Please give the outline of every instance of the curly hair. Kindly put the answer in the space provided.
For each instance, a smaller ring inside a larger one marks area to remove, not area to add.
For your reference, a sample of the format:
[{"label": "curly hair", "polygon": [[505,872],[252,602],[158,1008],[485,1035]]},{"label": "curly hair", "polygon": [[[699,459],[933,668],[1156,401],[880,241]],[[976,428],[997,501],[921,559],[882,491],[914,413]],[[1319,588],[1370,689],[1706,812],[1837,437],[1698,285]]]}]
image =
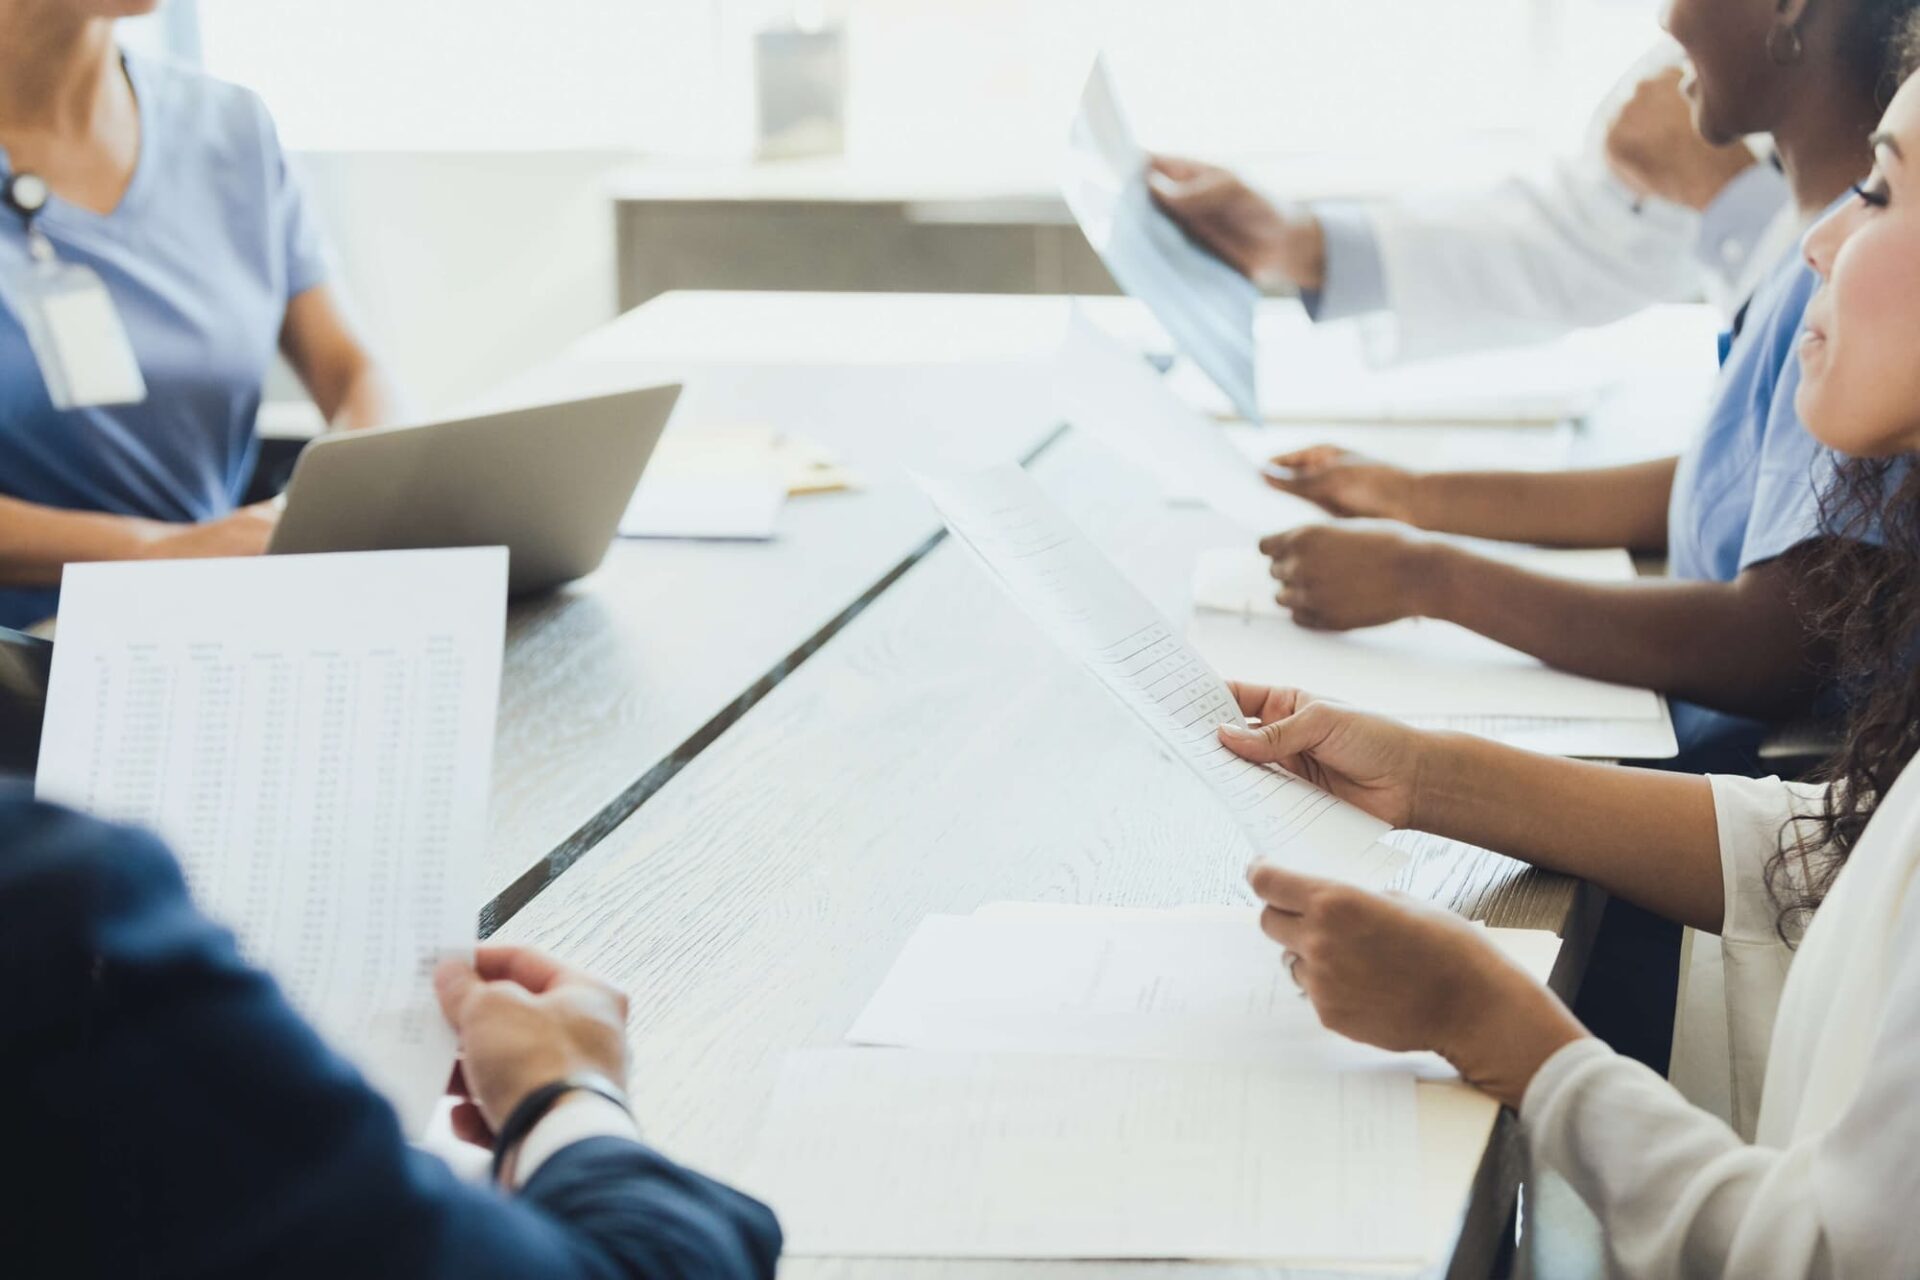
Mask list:
[{"label": "curly hair", "polygon": [[[1782,833],[1781,846],[1766,867],[1766,885],[1779,912],[1776,928],[1784,941],[1794,941],[1823,899],[1863,833],[1877,805],[1920,749],[1920,470],[1903,459],[1842,459],[1819,501],[1823,538],[1803,569],[1802,584],[1811,627],[1831,645],[1833,684],[1845,695],[1849,709],[1842,744],[1815,776],[1827,784],[1818,812],[1808,822],[1790,821]],[[1887,48],[1897,59],[1896,85],[1920,71],[1920,12],[1908,12],[1883,29]],[[1869,2],[1863,8],[1883,13],[1892,6]],[[1877,531],[1879,546],[1867,541]]]},{"label": "curly hair", "polygon": [[1846,50],[1864,74],[1874,80],[1875,97],[1884,107],[1920,60],[1920,0],[1858,0],[1845,33]]},{"label": "curly hair", "polygon": [[[1827,784],[1817,812],[1807,821],[1790,822],[1766,870],[1766,883],[1780,914],[1776,925],[1783,940],[1795,940],[1859,840],[1881,798],[1920,749],[1920,672],[1915,661],[1920,635],[1920,471],[1898,459],[1844,459],[1821,499],[1822,540],[1804,570],[1802,595],[1813,630],[1831,645],[1834,681],[1849,707],[1842,743],[1814,777]],[[1878,530],[1879,546],[1866,542]]]}]

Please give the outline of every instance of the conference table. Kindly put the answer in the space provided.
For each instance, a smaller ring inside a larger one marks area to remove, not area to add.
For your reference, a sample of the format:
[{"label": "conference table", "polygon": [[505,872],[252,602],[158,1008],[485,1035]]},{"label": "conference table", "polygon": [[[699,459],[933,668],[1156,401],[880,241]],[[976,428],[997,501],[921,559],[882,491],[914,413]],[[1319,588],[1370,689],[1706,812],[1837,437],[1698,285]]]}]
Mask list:
[{"label": "conference table", "polygon": [[[671,432],[759,423],[813,439],[862,479],[857,491],[793,498],[772,542],[618,541],[598,573],[510,610],[481,929],[496,939],[538,945],[602,975],[631,994],[635,1106],[649,1138],[680,1159],[726,1178],[744,1170],[786,1052],[836,1046],[921,918],[1003,900],[1155,907],[1245,902],[1246,844],[1212,797],[1018,611],[942,527],[909,475],[914,467],[1017,461],[1170,613],[1180,612],[1193,553],[1238,537],[1205,507],[1169,504],[1155,480],[1058,420],[1047,369],[1071,305],[1064,298],[877,295],[667,294],[587,336],[557,359],[509,380],[473,407],[499,407],[673,379],[686,386]],[[1513,1119],[1462,1084],[1419,1085],[1421,1211],[1430,1257],[1408,1275],[1485,1277],[1510,1256],[1523,1159]],[[1564,939],[1552,985],[1572,996],[1604,898],[1590,887],[1457,842],[1399,832],[1413,859],[1400,887],[1493,925],[1552,930]],[[814,1277],[1040,1277],[1109,1274],[1121,1264],[788,1259],[783,1274]],[[1355,1272],[1302,1264],[1126,1263],[1135,1276],[1302,1277]],[[1151,324],[1121,298],[1100,301],[1102,322],[1150,335]]]}]

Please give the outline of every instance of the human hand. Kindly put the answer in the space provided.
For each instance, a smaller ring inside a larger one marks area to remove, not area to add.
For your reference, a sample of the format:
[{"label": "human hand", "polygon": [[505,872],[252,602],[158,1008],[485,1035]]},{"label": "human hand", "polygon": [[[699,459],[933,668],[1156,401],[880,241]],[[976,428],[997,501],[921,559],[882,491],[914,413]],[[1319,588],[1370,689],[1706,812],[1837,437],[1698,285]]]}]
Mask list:
[{"label": "human hand", "polygon": [[1280,584],[1275,599],[1299,625],[1310,629],[1339,631],[1380,625],[1433,612],[1439,581],[1435,542],[1407,536],[1391,528],[1311,524],[1263,538],[1257,548],[1270,558],[1270,575]]},{"label": "human hand", "polygon": [[1754,154],[1743,142],[1717,147],[1699,135],[1691,106],[1681,87],[1685,69],[1672,65],[1643,78],[1609,122],[1603,150],[1608,164],[1618,179],[1638,196],[1663,199],[1698,211],[1704,211],[1733,179],[1757,162]]},{"label": "human hand", "polygon": [[1273,204],[1225,168],[1177,157],[1155,156],[1150,159],[1149,188],[1156,203],[1191,238],[1262,287],[1290,284],[1305,291],[1324,287],[1326,271],[1325,233],[1316,217],[1283,215]]},{"label": "human hand", "polygon": [[1396,894],[1382,895],[1260,863],[1250,869],[1249,882],[1265,906],[1259,921],[1263,932],[1289,952],[1288,968],[1326,1027],[1349,1038],[1392,1051],[1436,1051],[1466,1080],[1516,1110],[1535,1074],[1553,1053],[1588,1033],[1556,997],[1506,957],[1485,935],[1454,913]]},{"label": "human hand", "polygon": [[1337,517],[1378,517],[1408,521],[1410,492],[1417,478],[1414,474],[1334,445],[1320,445],[1274,457],[1264,475],[1269,486],[1308,500]]},{"label": "human hand", "polygon": [[569,968],[533,949],[508,946],[481,946],[471,960],[447,959],[435,971],[435,988],[443,1014],[459,1036],[463,1056],[455,1088],[467,1097],[453,1113],[455,1135],[486,1146],[517,1105],[536,1089],[573,1074],[595,1071],[617,1085],[625,1084],[629,1062],[625,1029],[628,1006],[625,995],[586,973]]},{"label": "human hand", "polygon": [[265,554],[280,515],[280,503],[267,501],[239,508],[227,516],[192,524],[175,524],[142,520],[139,553],[142,559],[170,559],[244,557]]},{"label": "human hand", "polygon": [[1437,738],[1393,720],[1373,715],[1296,690],[1230,683],[1242,713],[1258,722],[1258,727],[1222,726],[1218,738],[1231,752],[1256,763],[1275,764],[1399,829],[1418,825],[1420,792],[1432,760],[1441,747]]}]

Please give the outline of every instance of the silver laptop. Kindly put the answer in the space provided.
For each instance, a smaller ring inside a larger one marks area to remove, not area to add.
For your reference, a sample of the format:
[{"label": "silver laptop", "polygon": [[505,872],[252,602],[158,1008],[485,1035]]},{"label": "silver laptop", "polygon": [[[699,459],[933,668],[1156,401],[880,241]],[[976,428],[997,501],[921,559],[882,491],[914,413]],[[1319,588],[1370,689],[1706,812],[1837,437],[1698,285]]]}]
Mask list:
[{"label": "silver laptop", "polygon": [[300,455],[285,495],[285,507],[268,549],[273,554],[502,545],[509,549],[509,591],[518,594],[548,589],[595,570],[607,550],[681,390],[678,385],[662,385],[600,397],[437,423],[336,433],[313,441]]}]

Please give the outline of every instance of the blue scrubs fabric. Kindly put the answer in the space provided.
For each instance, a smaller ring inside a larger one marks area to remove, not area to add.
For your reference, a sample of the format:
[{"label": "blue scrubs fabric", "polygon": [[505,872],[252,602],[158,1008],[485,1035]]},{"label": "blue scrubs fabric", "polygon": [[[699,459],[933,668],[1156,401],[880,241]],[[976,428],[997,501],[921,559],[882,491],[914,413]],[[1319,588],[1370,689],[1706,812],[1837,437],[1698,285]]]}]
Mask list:
[{"label": "blue scrubs fabric", "polygon": [[[1775,558],[1820,534],[1820,494],[1832,478],[1837,458],[1808,434],[1795,412],[1794,397],[1802,375],[1796,349],[1804,310],[1819,282],[1795,253],[1755,294],[1738,337],[1723,341],[1723,372],[1706,427],[1680,460],[1670,500],[1668,563],[1672,577],[1697,581],[1732,582],[1742,571]],[[1718,746],[1757,743],[1764,725],[1677,701],[1672,710],[1683,755]]]},{"label": "blue scrubs fabric", "polygon": [[[135,171],[120,205],[104,216],[55,198],[38,221],[62,261],[87,264],[104,281],[125,327],[149,391],[141,404],[55,411],[19,320],[20,301],[0,284],[0,492],[39,505],[180,522],[201,521],[228,513],[244,492],[256,458],[255,419],[290,299],[324,281],[327,271],[321,240],[262,102],[247,90],[168,63],[127,55],[123,58],[138,104],[142,136]],[[50,589],[0,589],[0,625],[24,626],[54,613],[58,593]],[[8,279],[28,262],[24,226],[9,210],[0,209],[0,280]],[[0,149],[0,175],[11,174],[11,162]]]}]

